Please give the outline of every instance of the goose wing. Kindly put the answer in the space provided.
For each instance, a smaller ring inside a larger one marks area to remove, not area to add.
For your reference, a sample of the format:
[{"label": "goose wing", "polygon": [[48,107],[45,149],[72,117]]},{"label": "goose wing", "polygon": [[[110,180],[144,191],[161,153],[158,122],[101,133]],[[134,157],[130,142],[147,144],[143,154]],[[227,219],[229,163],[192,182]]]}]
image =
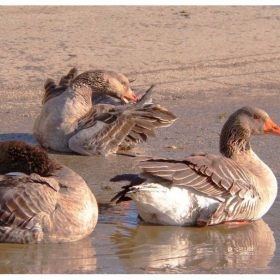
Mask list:
[{"label": "goose wing", "polygon": [[174,114],[170,112],[160,105],[150,104],[145,106],[142,108],[137,108],[133,109],[133,114],[137,120],[134,125],[129,132],[120,145],[120,148],[126,149],[132,147],[136,143],[142,142],[146,142],[149,137],[155,137],[156,135],[155,129],[162,127],[166,127],[171,125],[177,118]]},{"label": "goose wing", "polygon": [[248,173],[235,162],[229,159],[219,156],[206,154],[204,155],[195,155],[188,157],[181,161],[162,159],[151,159],[140,163],[139,166],[143,169],[142,177],[149,177],[154,176],[169,181],[173,185],[191,188],[192,189],[205,195],[216,199],[222,202],[226,200],[229,197],[235,196],[243,199],[244,197],[253,198],[258,196],[258,192],[250,182],[248,175]]},{"label": "goose wing", "polygon": [[113,110],[114,110],[115,107],[113,105],[105,104],[99,104],[91,107],[91,109],[83,116],[77,121],[77,131],[78,131],[89,128],[93,126],[98,122],[96,121],[106,121],[112,114],[108,113]]},{"label": "goose wing", "polygon": [[134,125],[135,121],[130,113],[126,113],[123,111],[116,112],[113,105],[101,104],[92,107],[88,113],[78,120],[78,124],[77,133],[70,138],[69,142],[69,146],[72,150],[82,154],[94,154],[98,152],[104,155],[114,152],[118,149],[119,144],[123,141]]},{"label": "goose wing", "polygon": [[[120,149],[128,149],[133,147],[135,143],[143,142],[147,141],[148,137],[155,137],[156,134],[154,129],[160,127],[166,127],[171,125],[177,118],[175,115],[163,107],[159,105],[151,103],[152,89],[156,86],[152,85],[139,100],[137,103],[131,104],[126,105],[127,109],[133,111],[134,116],[137,116],[138,121],[132,128],[128,134],[120,145]],[[143,122],[139,121],[142,119]]]},{"label": "goose wing", "polygon": [[102,104],[92,106],[92,108],[88,113],[78,120],[76,134],[71,137],[69,141],[69,147],[74,151],[79,153],[88,155],[98,153],[105,155],[116,152],[122,145],[129,145],[132,143],[145,142],[150,137],[155,136],[154,128],[161,126],[166,126],[172,122],[168,123],[171,119],[173,120],[177,118],[171,113],[159,106],[148,107],[142,108],[124,107],[121,109],[112,105]]},{"label": "goose wing", "polygon": [[[187,188],[192,189],[195,194],[199,194],[214,199],[219,202],[216,210],[208,217],[201,217],[198,223],[202,225],[211,224],[218,224],[227,220],[243,219],[247,220],[254,219],[254,215],[256,202],[261,198],[255,186],[251,184],[247,172],[236,163],[230,159],[213,155],[198,155],[189,157],[182,161],[163,160],[150,160],[140,163],[140,167],[144,170],[141,176],[148,179],[159,178],[170,183],[170,184]],[[129,192],[131,187],[124,190],[122,196],[124,196],[124,192]]]},{"label": "goose wing", "polygon": [[58,200],[58,193],[60,186],[56,180],[52,178],[42,177],[34,173],[29,176],[24,174],[15,176],[13,175],[1,175],[0,178],[0,227],[7,228],[33,229],[36,225],[36,227],[40,226],[42,215],[48,215],[55,210]]}]

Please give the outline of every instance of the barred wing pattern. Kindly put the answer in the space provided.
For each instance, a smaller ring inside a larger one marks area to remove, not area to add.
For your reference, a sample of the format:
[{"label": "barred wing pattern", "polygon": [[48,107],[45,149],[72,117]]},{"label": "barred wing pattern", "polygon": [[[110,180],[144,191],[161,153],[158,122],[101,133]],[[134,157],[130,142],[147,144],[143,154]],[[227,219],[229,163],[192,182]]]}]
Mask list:
[{"label": "barred wing pattern", "polygon": [[[151,159],[140,163],[139,165],[142,169],[141,177],[149,179],[154,178],[160,178],[174,185],[192,189],[197,193],[214,199],[219,201],[219,206],[215,212],[209,217],[207,221],[199,221],[208,224],[217,224],[227,220],[246,219],[250,220],[254,218],[252,213],[254,212],[255,202],[259,199],[259,195],[255,188],[251,183],[246,172],[236,163],[230,159],[219,156],[204,154],[206,155],[195,155],[188,157],[181,161],[162,159]],[[245,212],[243,208],[247,208]]]},{"label": "barred wing pattern", "polygon": [[[47,216],[55,210],[58,198],[59,184],[52,178],[42,177],[34,173],[29,176],[25,175],[21,176],[5,175],[0,176],[0,195],[1,199],[0,204],[0,242],[17,242],[20,238],[23,243],[32,243],[43,238],[41,223],[43,216]],[[25,187],[28,183],[28,188]],[[42,199],[38,199],[39,196]]]},{"label": "barred wing pattern", "polygon": [[177,118],[174,114],[170,112],[163,107],[159,105],[150,104],[148,105],[144,105],[144,107],[140,109],[135,109],[132,117],[136,120],[134,125],[128,134],[120,145],[120,149],[130,149],[135,143],[146,142],[148,139],[148,137],[156,137],[156,133],[154,129],[161,127],[166,127],[171,125]]},{"label": "barred wing pattern", "polygon": [[137,108],[124,106],[115,108],[113,105],[100,104],[92,107],[90,111],[84,116],[78,120],[78,128],[75,135],[72,136],[69,141],[69,146],[72,150],[82,154],[90,155],[98,152],[104,155],[115,152],[120,148],[126,149],[131,148],[134,143],[144,142],[147,141],[148,137],[154,137],[155,133],[154,129],[158,127],[169,126],[176,118],[176,116],[165,109],[158,105],[145,105],[144,108]]}]

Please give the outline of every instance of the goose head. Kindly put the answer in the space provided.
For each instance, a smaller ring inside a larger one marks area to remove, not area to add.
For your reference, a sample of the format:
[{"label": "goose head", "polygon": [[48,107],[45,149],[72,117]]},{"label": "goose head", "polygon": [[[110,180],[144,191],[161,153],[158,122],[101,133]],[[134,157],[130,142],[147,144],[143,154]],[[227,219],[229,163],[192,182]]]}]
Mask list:
[{"label": "goose head", "polygon": [[92,90],[94,94],[104,94],[120,99],[124,103],[128,103],[129,100],[138,101],[138,100],[134,92],[131,90],[130,85],[128,78],[121,74],[113,71],[94,70],[90,70],[79,75],[73,80],[72,85],[75,86],[81,86],[85,85],[89,86]]},{"label": "goose head", "polygon": [[32,173],[36,173],[42,176],[46,176],[51,175],[52,172],[60,168],[60,165],[56,163],[49,158],[47,153],[41,148],[37,146],[27,143],[23,141],[15,140],[11,140],[9,141],[0,141],[0,175],[2,175],[11,172],[21,172],[29,175]]},{"label": "goose head", "polygon": [[243,107],[231,115],[226,122],[223,127],[220,136],[220,151],[224,156],[228,157],[245,152],[251,149],[249,141],[252,136],[257,135],[272,134],[280,136],[280,128],[274,123],[266,112],[261,109],[254,107]]}]

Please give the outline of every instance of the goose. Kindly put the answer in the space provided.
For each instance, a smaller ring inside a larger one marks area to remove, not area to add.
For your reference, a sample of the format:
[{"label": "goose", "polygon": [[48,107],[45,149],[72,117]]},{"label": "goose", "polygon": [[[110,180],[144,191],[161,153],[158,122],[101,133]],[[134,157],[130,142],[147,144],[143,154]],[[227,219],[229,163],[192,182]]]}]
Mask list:
[{"label": "goose", "polygon": [[72,170],[50,158],[45,150],[38,146],[19,140],[9,140],[5,141],[0,141],[0,243],[60,243],[76,241],[88,236],[94,229],[96,225],[98,217],[98,206],[94,195],[82,178]]},{"label": "goose", "polygon": [[[136,102],[144,95],[142,94],[133,92],[133,97],[131,98],[126,98],[125,100],[121,100],[118,98],[104,94],[97,94],[92,96],[92,103],[93,105],[102,104],[109,104],[117,106],[129,103],[129,102],[132,103]],[[130,84],[136,80],[134,79],[128,79],[129,84]],[[145,102],[147,103],[152,103],[152,98],[150,98],[150,99]]]},{"label": "goose", "polygon": [[[134,147],[136,143],[147,141],[148,137],[154,137],[155,133],[154,129],[160,127],[166,127],[172,124],[177,118],[174,114],[170,112],[162,106],[154,104],[147,104],[151,94],[152,86],[139,101],[130,87],[129,80],[123,75],[114,71],[96,70],[92,70],[79,74],[77,68],[72,68],[67,74],[61,78],[58,85],[51,79],[47,79],[44,85],[45,93],[43,98],[41,111],[34,124],[33,131],[33,135],[40,145],[47,149],[69,153],[74,152],[84,155],[91,155],[100,154],[104,156],[114,153],[121,149],[130,149]],[[110,104],[92,104],[92,97],[100,95],[105,95],[112,96],[122,101],[125,105],[121,106],[117,106]],[[128,103],[130,99],[135,102],[132,104]]]},{"label": "goose", "polygon": [[158,158],[151,158],[140,161],[139,166],[142,170],[139,176],[130,177],[119,175],[110,181],[130,180],[130,184],[123,187],[111,201],[118,203],[132,199],[136,204],[140,217],[147,223],[184,226],[205,226],[226,223],[240,225],[260,218],[270,209],[277,195],[277,180],[270,168],[255,154],[251,147],[250,140],[254,135],[264,135],[269,134],[280,135],[280,129],[271,119],[266,112],[261,109],[254,107],[245,106],[232,114],[225,123],[220,134],[220,155],[201,153],[194,154],[186,157],[181,160]]}]

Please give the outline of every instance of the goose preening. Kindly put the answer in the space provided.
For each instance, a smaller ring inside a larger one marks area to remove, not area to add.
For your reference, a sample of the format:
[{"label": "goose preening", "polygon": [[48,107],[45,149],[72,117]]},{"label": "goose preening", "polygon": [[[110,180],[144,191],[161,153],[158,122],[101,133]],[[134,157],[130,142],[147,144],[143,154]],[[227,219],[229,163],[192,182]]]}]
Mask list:
[{"label": "goose preening", "polygon": [[49,158],[47,153],[40,147],[20,141],[12,140],[14,141],[0,141],[0,242],[5,243],[58,243],[75,241],[87,236],[93,231],[96,225],[98,217],[98,209],[96,200],[92,192],[82,178],[70,169],[55,161]]},{"label": "goose preening", "polygon": [[[130,149],[137,143],[147,141],[148,137],[155,136],[155,129],[159,127],[165,127],[170,125],[176,120],[176,116],[161,106],[154,104],[147,104],[147,100],[150,98],[151,88],[139,101],[133,92],[130,87],[129,80],[121,74],[111,71],[93,70],[77,75],[77,68],[72,68],[68,74],[62,77],[58,85],[51,79],[47,80],[44,85],[45,91],[42,109],[34,124],[33,133],[35,138],[43,147],[62,152],[74,152],[85,155],[92,155],[100,153],[105,156],[120,149]],[[121,106],[116,106],[109,104],[92,104],[92,97],[101,95],[105,95],[112,96],[127,104],[129,100],[138,101],[133,104],[128,104]]]},{"label": "goose preening", "polygon": [[[151,159],[140,162],[141,174],[133,179],[129,184],[111,200],[119,202],[131,199],[136,203],[140,217],[146,222],[158,224],[187,226],[196,225],[200,226],[213,225],[225,222],[236,221],[249,221],[259,219],[270,209],[277,195],[277,180],[270,168],[253,152],[250,143],[251,137],[255,135],[274,134],[280,136],[280,129],[270,118],[267,113],[258,108],[250,107],[243,107],[232,114],[223,126],[220,136],[220,155],[206,154],[197,154],[186,157],[182,160],[162,159]],[[122,176],[111,180],[118,181]]]}]

